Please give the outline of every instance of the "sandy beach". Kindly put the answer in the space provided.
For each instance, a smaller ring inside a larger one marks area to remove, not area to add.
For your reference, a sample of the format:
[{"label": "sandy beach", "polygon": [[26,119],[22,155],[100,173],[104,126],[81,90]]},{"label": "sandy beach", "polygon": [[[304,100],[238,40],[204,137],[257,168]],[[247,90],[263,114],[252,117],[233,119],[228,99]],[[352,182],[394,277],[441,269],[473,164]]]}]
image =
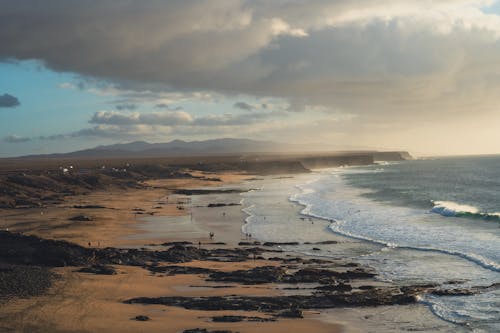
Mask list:
[{"label": "sandy beach", "polygon": [[[370,271],[342,258],[331,261],[285,252],[271,243],[263,250],[260,242],[243,234],[242,228],[248,215],[242,209],[241,194],[259,185],[262,178],[240,173],[216,173],[212,178],[193,172],[194,178],[147,180],[137,188],[114,188],[91,191],[85,195],[67,196],[61,204],[43,207],[0,211],[1,228],[46,239],[64,240],[79,245],[79,249],[99,255],[103,253],[117,274],[107,275],[78,272],[79,264],[59,265],[50,270],[56,275],[51,288],[37,296],[10,298],[2,303],[0,314],[0,332],[139,332],[182,332],[199,328],[201,332],[223,330],[230,332],[366,332],[397,332],[414,329],[423,329],[429,332],[447,332],[451,327],[437,319],[421,304],[415,303],[415,296],[420,290],[418,286],[404,293],[390,285],[373,280]],[[198,259],[175,261],[175,266],[161,260],[137,259],[134,250],[146,255],[172,249],[181,242],[180,251],[207,253]],[[284,202],[281,213],[298,218],[299,206]],[[123,258],[131,264],[107,257],[118,251],[126,251]],[[292,176],[266,178],[267,183],[293,180]],[[340,248],[357,246],[332,236]],[[294,319],[276,314],[291,306]],[[228,305],[230,300],[239,297],[248,305]],[[289,303],[304,303],[297,313]],[[88,221],[72,221],[75,216],[88,216]],[[196,305],[206,299],[214,306]],[[277,308],[272,303],[273,298],[282,299]],[[180,304],[168,303],[181,296]],[[260,309],[258,297],[264,298]],[[223,275],[218,281],[214,275]],[[146,321],[136,320],[145,316]]]},{"label": "sandy beach", "polygon": [[[58,276],[54,285],[45,295],[23,299],[13,299],[3,304],[0,313],[0,330],[7,332],[94,332],[102,331],[117,332],[181,332],[186,329],[205,328],[210,331],[223,329],[241,332],[339,332],[340,325],[327,323],[317,320],[318,315],[311,311],[304,313],[305,319],[280,319],[276,321],[256,322],[218,323],[210,321],[211,316],[236,315],[263,317],[262,313],[242,311],[198,311],[154,305],[122,304],[123,300],[141,296],[157,297],[162,296],[198,296],[237,295],[268,296],[280,293],[273,284],[246,286],[234,284],[226,288],[211,288],[215,283],[207,283],[202,277],[195,275],[160,276],[138,267],[119,266],[117,275],[107,276],[75,272],[75,267],[57,268],[53,270]],[[235,184],[250,176],[237,174],[219,174],[224,182],[211,182],[188,179],[156,180],[147,183],[148,188],[135,190],[97,191],[85,196],[68,197],[62,206],[18,211],[1,211],[2,228],[53,239],[64,239],[84,246],[117,247],[136,247],[173,241],[187,241],[204,246],[210,246],[209,230],[215,233],[215,240],[234,246],[244,237],[241,232],[241,210],[240,206],[230,207],[211,208],[214,214],[205,218],[196,216],[196,223],[184,227],[172,226],[167,231],[168,237],[133,237],[139,234],[146,215],[153,211],[155,217],[187,217],[190,213],[189,208],[179,209],[179,202],[187,202],[184,196],[172,195],[172,188],[196,188],[207,186]],[[191,262],[184,265],[228,271],[270,265],[265,259],[238,263],[210,262]],[[68,222],[68,217],[81,213],[82,209],[71,208],[75,205],[101,205],[107,208],[85,209],[85,214],[92,216],[93,220],[86,222]],[[130,320],[140,315],[146,315],[151,319],[146,322]]]}]

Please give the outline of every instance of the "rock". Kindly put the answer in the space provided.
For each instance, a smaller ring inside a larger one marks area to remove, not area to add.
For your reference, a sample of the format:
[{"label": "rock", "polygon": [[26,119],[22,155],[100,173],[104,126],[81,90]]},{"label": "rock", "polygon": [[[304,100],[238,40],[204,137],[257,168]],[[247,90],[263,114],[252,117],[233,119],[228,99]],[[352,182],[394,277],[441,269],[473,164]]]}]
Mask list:
[{"label": "rock", "polygon": [[302,310],[295,308],[296,309],[291,309],[278,312],[278,313],[275,315],[279,317],[292,318],[303,318],[303,314]]},{"label": "rock", "polygon": [[212,273],[215,271],[214,270],[196,267],[184,266],[148,266],[147,269],[152,272],[157,273],[163,273],[167,275],[188,274],[207,274]]},{"label": "rock", "polygon": [[238,245],[241,246],[257,246],[262,244],[258,241],[254,241],[252,242],[239,242]]},{"label": "rock", "polygon": [[234,189],[176,189],[175,191],[174,189],[174,194],[187,195],[196,195],[215,194],[238,193],[243,193],[248,191],[244,190]]},{"label": "rock", "polygon": [[113,267],[104,265],[96,264],[92,265],[92,266],[80,269],[78,272],[90,273],[94,274],[103,275],[115,275],[118,273],[117,272]]},{"label": "rock", "polygon": [[[195,328],[197,329],[192,329],[184,330],[183,333],[234,333],[232,332],[234,331],[225,330],[221,330],[209,331],[205,329]],[[233,332],[235,333],[239,333],[240,332]]]},{"label": "rock", "polygon": [[370,285],[361,285],[363,286],[359,286],[358,289],[362,290],[366,290],[375,289],[375,287]]},{"label": "rock", "polygon": [[312,248],[313,251],[321,251],[321,249],[317,248]]},{"label": "rock", "polygon": [[334,283],[317,287],[316,289],[319,290],[324,291],[328,291],[333,292],[331,291],[341,292],[350,291],[353,289],[351,285],[345,283],[339,282],[338,283]]},{"label": "rock", "polygon": [[241,270],[226,272],[216,271],[209,275],[209,281],[226,282],[232,282],[246,284],[281,283],[307,283],[334,284],[341,288],[336,279],[352,279],[373,277],[375,274],[359,269],[352,271],[339,272],[330,270],[311,268],[301,269],[293,273],[287,273],[283,267],[271,266],[261,266],[248,270]]},{"label": "rock", "polygon": [[244,321],[255,322],[263,322],[276,321],[276,319],[272,318],[252,317],[242,316],[238,316],[226,315],[224,316],[218,316],[212,317],[212,321],[217,322],[240,322]]},{"label": "rock", "polygon": [[99,205],[74,205],[73,208],[80,209],[103,209],[107,207],[100,205]]},{"label": "rock", "polygon": [[57,278],[48,268],[44,267],[17,265],[5,264],[0,262],[0,308],[3,300],[8,299],[18,299],[24,297],[38,296],[44,294],[51,286],[53,281]]},{"label": "rock", "polygon": [[477,292],[471,289],[439,289],[431,291],[431,294],[439,296],[468,296],[476,294]]},{"label": "rock", "polygon": [[193,243],[189,241],[175,241],[173,242],[167,242],[160,244],[163,246],[172,246],[181,245],[183,246],[188,245],[192,245]]},{"label": "rock", "polygon": [[162,252],[160,258],[167,261],[172,262],[186,262],[194,260],[201,260],[204,256],[208,254],[208,251],[203,249],[199,249],[195,247],[189,246],[178,245],[174,245],[174,246],[167,250]]},{"label": "rock", "polygon": [[14,264],[34,265],[55,267],[68,266],[84,266],[89,264],[95,253],[93,249],[89,249],[75,244],[64,241],[47,240],[34,236],[29,236],[17,233],[13,233],[6,231],[0,231],[0,260]]},{"label": "rock", "polygon": [[301,244],[298,242],[267,242],[263,243],[263,246],[269,247],[278,246],[295,246]]},{"label": "rock", "polygon": [[225,315],[227,316],[222,316],[212,317],[212,321],[217,322],[240,322],[242,321],[247,317],[243,316],[235,316]]},{"label": "rock", "polygon": [[137,321],[148,321],[151,319],[147,316],[143,315],[139,315],[133,318],[133,319]]},{"label": "rock", "polygon": [[359,291],[351,293],[322,294],[304,295],[278,296],[235,296],[193,297],[140,297],[127,300],[125,303],[130,304],[160,304],[168,306],[175,306],[193,310],[214,311],[229,310],[233,311],[237,310],[269,312],[270,313],[293,309],[323,309],[343,307],[360,307],[386,305],[404,305],[416,303],[416,293],[412,291],[403,294],[399,288],[378,288],[373,290]]},{"label": "rock", "polygon": [[239,206],[242,204],[236,203],[228,203],[230,204],[222,203],[211,203],[207,205],[207,207],[212,208],[217,207],[234,206]]},{"label": "rock", "polygon": [[93,218],[89,216],[85,215],[77,215],[70,218],[69,219],[69,220],[74,221],[93,221]]},{"label": "rock", "polygon": [[226,282],[233,282],[247,284],[258,284],[271,283],[281,281],[285,273],[285,269],[281,267],[269,266],[262,266],[247,270],[240,270],[228,272],[217,271],[209,275],[209,281]]}]

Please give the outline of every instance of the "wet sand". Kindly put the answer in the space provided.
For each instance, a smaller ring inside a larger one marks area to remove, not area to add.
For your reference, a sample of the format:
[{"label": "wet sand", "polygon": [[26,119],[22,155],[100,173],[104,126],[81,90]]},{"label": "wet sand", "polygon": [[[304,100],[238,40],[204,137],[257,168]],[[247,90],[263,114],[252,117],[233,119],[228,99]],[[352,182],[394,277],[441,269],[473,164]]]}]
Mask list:
[{"label": "wet sand", "polygon": [[[243,311],[203,311],[160,305],[124,304],[125,300],[137,297],[187,296],[194,297],[234,295],[259,296],[275,296],[293,293],[284,289],[278,284],[245,285],[234,283],[218,283],[206,281],[203,276],[192,274],[168,276],[152,273],[144,268],[119,265],[117,275],[106,276],[75,272],[77,268],[71,267],[52,269],[60,276],[53,287],[43,296],[12,300],[0,306],[0,332],[181,332],[186,329],[229,330],[242,333],[273,332],[397,332],[416,330],[430,332],[449,332],[453,327],[438,320],[421,304],[370,308],[335,309],[318,311],[304,311],[304,319],[280,319],[270,322],[254,322],[218,323],[211,320],[212,316],[231,315],[266,318],[270,316],[261,312]],[[253,177],[242,174],[217,174],[224,182],[189,179],[156,180],[147,182],[148,188],[93,192],[89,195],[69,197],[62,205],[41,209],[9,210],[0,211],[0,227],[48,238],[67,240],[85,246],[115,247],[160,249],[164,247],[152,245],[166,242],[187,241],[205,248],[225,247],[234,248],[242,241],[247,241],[241,230],[246,215],[239,205],[241,197],[238,193],[224,194],[213,193],[194,197],[172,194],[175,188],[194,188],[230,185],[235,188],[250,189],[253,183],[243,184],[244,180]],[[241,262],[194,261],[180,265],[230,271],[279,264],[268,260],[252,260]],[[84,214],[92,217],[93,221],[68,221],[68,217]],[[74,205],[101,205],[107,208],[77,209]],[[150,320],[144,322],[133,320],[138,315],[148,316]],[[208,203],[235,204],[231,206],[207,207]],[[214,239],[209,238],[210,231],[215,234]]]},{"label": "wet sand", "polygon": [[[263,332],[340,332],[340,325],[317,320],[318,314],[311,311],[304,311],[305,319],[281,319],[271,322],[254,322],[218,323],[210,321],[212,316],[235,315],[266,317],[263,313],[243,311],[200,311],[155,305],[123,304],[124,300],[135,297],[240,295],[265,296],[278,295],[280,291],[275,284],[255,285],[250,286],[234,284],[229,288],[211,288],[215,283],[208,282],[198,275],[186,275],[164,276],[149,272],[141,267],[115,266],[118,271],[117,275],[106,276],[75,272],[75,267],[56,268],[52,270],[60,277],[46,295],[22,299],[15,299],[1,305],[0,316],[0,332],[17,332],[181,332],[186,329],[205,328],[209,330],[224,329],[242,333]],[[11,210],[0,211],[0,227],[13,231],[36,235],[44,238],[63,239],[85,246],[90,242],[91,246],[138,247],[172,241],[187,241],[204,246],[214,247],[213,242],[223,242],[233,247],[244,238],[240,231],[243,217],[240,206],[216,207],[189,207],[186,196],[172,194],[172,189],[235,184],[250,176],[244,175],[225,174],[216,176],[223,178],[223,182],[210,182],[191,179],[151,181],[148,189],[129,189],[110,192],[98,191],[82,197],[68,197],[63,205],[41,209]],[[183,264],[198,267],[204,267],[226,271],[270,265],[269,261],[254,260],[239,263],[211,262],[194,262]],[[165,225],[155,234],[144,228],[152,223],[157,216],[157,223],[165,223],[163,217],[173,218],[172,222]],[[68,221],[68,217],[84,214],[92,217],[92,221]],[[73,205],[101,205],[107,207],[98,209],[76,209]],[[144,322],[133,320],[137,315],[147,315],[151,320]],[[220,197],[207,195],[206,199],[218,202]],[[208,232],[215,232],[214,240],[210,240]],[[238,193],[230,197],[238,200]],[[147,214],[154,211],[153,216]]]}]

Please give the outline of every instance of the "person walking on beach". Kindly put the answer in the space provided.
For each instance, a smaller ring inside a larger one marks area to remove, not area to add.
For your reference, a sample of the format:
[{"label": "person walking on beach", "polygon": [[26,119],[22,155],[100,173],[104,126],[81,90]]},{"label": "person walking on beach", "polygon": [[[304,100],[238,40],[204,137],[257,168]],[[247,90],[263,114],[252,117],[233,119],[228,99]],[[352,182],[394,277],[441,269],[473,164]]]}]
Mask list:
[{"label": "person walking on beach", "polygon": [[214,237],[214,233],[212,232],[209,233],[210,240],[213,240]]}]

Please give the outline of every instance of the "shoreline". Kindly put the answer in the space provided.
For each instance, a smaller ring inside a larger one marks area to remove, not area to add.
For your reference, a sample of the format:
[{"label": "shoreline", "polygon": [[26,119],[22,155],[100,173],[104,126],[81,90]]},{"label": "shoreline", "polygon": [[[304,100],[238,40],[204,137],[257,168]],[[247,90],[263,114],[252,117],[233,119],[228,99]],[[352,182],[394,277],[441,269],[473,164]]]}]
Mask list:
[{"label": "shoreline", "polygon": [[[291,293],[280,288],[273,282],[269,286],[255,285],[251,287],[244,284],[227,288],[206,288],[207,281],[197,275],[175,275],[171,278],[163,276],[151,278],[148,272],[127,266],[113,265],[120,273],[111,277],[84,273],[75,273],[73,268],[56,268],[55,271],[62,276],[62,281],[56,281],[55,286],[44,296],[31,298],[10,302],[3,309],[0,324],[5,325],[4,318],[17,315],[25,309],[30,309],[30,313],[21,315],[23,324],[28,317],[39,320],[41,313],[46,313],[54,304],[55,300],[72,303],[77,295],[83,291],[98,290],[86,301],[94,307],[97,306],[105,312],[110,310],[115,317],[105,319],[98,313],[92,312],[86,316],[111,325],[119,331],[144,328],[154,331],[162,325],[163,331],[182,332],[178,329],[166,330],[164,324],[173,325],[172,318],[158,317],[155,311],[173,313],[191,323],[191,327],[183,326],[185,330],[197,325],[206,328],[230,328],[242,332],[258,332],[252,322],[243,321],[236,324],[220,323],[192,318],[201,314],[190,310],[152,305],[125,305],[121,303],[125,295],[159,297],[157,296],[194,295],[201,297],[209,297],[217,295],[223,295],[227,292],[245,295],[273,294],[277,292],[282,295]],[[187,240],[195,244],[198,240],[203,243],[203,248],[214,248],[222,246],[210,241],[207,230],[216,230],[215,241],[222,237],[228,245],[223,248],[234,247],[243,240],[241,228],[242,221],[238,221],[237,210],[242,217],[241,206],[201,207],[191,207],[194,211],[198,210],[200,214],[195,213],[194,224],[201,224],[210,228],[196,231],[190,238],[186,236],[186,230],[173,232],[174,236],[170,238],[122,240],[123,235],[136,232],[146,222],[130,218],[130,211],[122,212],[126,215],[117,214],[116,210],[130,209],[130,201],[134,202],[138,208],[146,210],[151,203],[159,200],[167,187],[171,188],[174,184],[164,187],[163,181],[152,181],[151,185],[154,190],[137,190],[142,201],[138,202],[135,195],[123,196],[122,192],[119,199],[125,206],[118,208],[114,206],[116,202],[112,200],[116,193],[107,194],[106,203],[114,205],[112,212],[96,213],[100,215],[95,221],[106,220],[107,226],[87,226],[86,229],[94,227],[93,233],[88,230],[82,234],[81,226],[70,232],[61,233],[60,229],[42,230],[41,235],[56,238],[65,238],[85,246],[87,239],[104,239],[100,247],[109,246],[129,247],[133,245],[138,247],[153,243]],[[356,332],[356,328],[333,323],[314,311],[304,310],[305,319],[279,319],[275,322],[259,323],[259,332],[274,332],[282,330],[299,329],[317,332],[335,332],[339,331]],[[50,318],[46,325],[52,328],[61,326],[64,331],[76,331],[77,327],[65,326],[65,320],[74,316],[79,317],[78,309],[69,307],[65,309],[58,309],[54,312],[65,313],[64,318]],[[219,270],[232,272],[236,268],[235,263],[203,262],[194,261],[185,265],[189,266],[193,265],[200,268],[212,268],[216,264]],[[120,310],[130,314],[132,307],[138,314],[140,309],[148,309],[149,316],[152,320],[145,323],[127,320],[130,318],[121,315]],[[161,220],[161,216],[186,217],[186,209],[180,210],[173,204],[168,209],[162,208],[157,218]],[[256,261],[244,261],[241,268],[250,269],[265,265],[276,265],[276,262],[261,259]],[[191,180],[180,180],[174,185],[180,188],[186,188],[189,182],[192,188],[208,184],[203,182],[197,184]],[[226,180],[225,184],[241,184],[242,179],[249,179],[249,175],[240,175],[235,178]],[[209,194],[202,194],[203,200],[220,200],[220,196],[236,197],[234,193],[217,195],[211,198]],[[87,198],[85,204],[93,200],[103,200],[103,193],[97,193]],[[138,287],[144,278],[149,281],[147,287]],[[115,284],[119,286],[112,295],[106,290],[115,288]],[[244,316],[255,316],[256,313],[245,311]],[[171,292],[167,293],[163,290],[158,290],[159,284]],[[105,327],[88,327],[87,332]],[[112,298],[114,302],[98,300],[102,298]],[[221,220],[221,209],[227,218]],[[110,215],[115,215],[109,226]],[[202,312],[203,318],[207,318],[207,312]],[[14,321],[9,320],[10,325],[16,325]],[[127,292],[117,290],[124,287]],[[43,214],[40,219],[46,218],[47,214]],[[119,220],[128,215],[129,219]],[[286,253],[281,254],[286,261]],[[213,212],[212,217],[206,211]],[[224,311],[223,313],[236,313]],[[219,183],[210,185],[222,185]],[[77,199],[70,202],[73,204]]]},{"label": "shoreline", "polygon": [[[112,277],[75,272],[73,267],[52,269],[58,276],[53,285],[44,295],[18,299],[12,299],[3,304],[0,313],[0,327],[14,331],[86,331],[90,332],[112,327],[111,331],[133,331],[147,327],[148,331],[177,332],[199,326],[210,329],[232,328],[242,332],[272,332],[301,328],[304,332],[313,327],[317,332],[337,332],[338,326],[334,324],[327,324],[306,318],[298,322],[292,319],[266,323],[267,329],[256,329],[251,322],[232,324],[196,320],[198,316],[203,313],[205,319],[210,313],[167,307],[167,313],[175,313],[175,317],[166,320],[149,314],[151,320],[146,323],[130,321],[127,315],[121,316],[120,320],[111,320],[104,318],[98,313],[86,314],[102,326],[83,328],[89,325],[86,319],[73,327],[70,323],[80,316],[82,310],[72,307],[75,296],[96,289],[92,297],[85,301],[104,310],[110,316],[109,311],[115,312],[119,308],[129,314],[133,308],[137,314],[144,306],[120,305],[125,293],[120,291],[112,295],[105,288],[112,287],[108,279],[127,277],[126,290],[130,290],[133,284],[136,296],[155,295],[165,295],[164,289],[158,291],[158,286],[163,286],[170,290],[177,290],[183,295],[195,294],[200,296],[218,293],[221,288],[189,287],[190,284],[206,285],[205,281],[196,276],[186,279],[186,275],[174,276],[174,281],[165,281],[161,284],[156,276],[145,288],[138,285],[141,280],[148,279],[148,272],[121,266],[115,266],[120,273]],[[2,229],[8,227],[10,231],[19,231],[55,239],[66,239],[88,248],[88,238],[93,243],[89,248],[94,248],[93,240],[98,240],[100,248],[111,246],[126,247],[143,246],[147,243],[155,243],[186,240],[186,235],[172,234],[170,238],[126,239],[126,235],[135,235],[145,222],[131,217],[130,203],[134,202],[134,208],[148,211],[148,204],[162,197],[167,188],[201,187],[220,185],[220,182],[206,182],[189,179],[183,180],[155,180],[148,182],[152,189],[127,190],[108,193],[96,191],[83,198],[75,196],[67,198],[61,206],[45,208],[42,215],[39,209],[1,210],[2,222]],[[66,223],[67,216],[78,213],[79,209],[70,209],[74,204],[91,206],[105,201],[107,209],[97,208],[81,209],[95,218],[86,226],[70,225]],[[176,203],[166,205],[155,217],[179,217],[186,216],[186,211],[177,209]],[[260,286],[251,289],[234,287],[230,288],[231,293],[239,293],[257,295],[263,293]],[[204,242],[203,246],[216,247],[210,244],[208,234],[200,233],[190,240],[193,244],[198,240]],[[245,175],[229,175],[224,181],[224,185],[233,184],[251,176]],[[263,264],[270,265],[266,262],[245,262],[247,269]],[[113,297],[118,297],[112,305],[99,299]],[[42,319],[47,312],[61,313],[59,316]],[[222,264],[220,269],[230,270],[238,266]],[[268,287],[263,290],[266,295],[276,293],[273,288]],[[57,302],[70,303],[63,309],[58,307]],[[172,320],[186,322],[176,328]],[[154,310],[164,312],[157,306],[147,306]],[[245,317],[258,314],[244,311]],[[117,205],[116,196],[118,196],[123,205]],[[233,314],[235,311],[224,311],[220,314]],[[103,220],[106,224],[94,225]],[[49,225],[41,226],[48,219]],[[89,311],[88,306],[84,306],[84,311]],[[238,236],[242,236],[238,225]],[[223,234],[222,229],[215,237]],[[115,281],[119,286],[125,283]],[[57,212],[63,208],[65,213]]]}]

